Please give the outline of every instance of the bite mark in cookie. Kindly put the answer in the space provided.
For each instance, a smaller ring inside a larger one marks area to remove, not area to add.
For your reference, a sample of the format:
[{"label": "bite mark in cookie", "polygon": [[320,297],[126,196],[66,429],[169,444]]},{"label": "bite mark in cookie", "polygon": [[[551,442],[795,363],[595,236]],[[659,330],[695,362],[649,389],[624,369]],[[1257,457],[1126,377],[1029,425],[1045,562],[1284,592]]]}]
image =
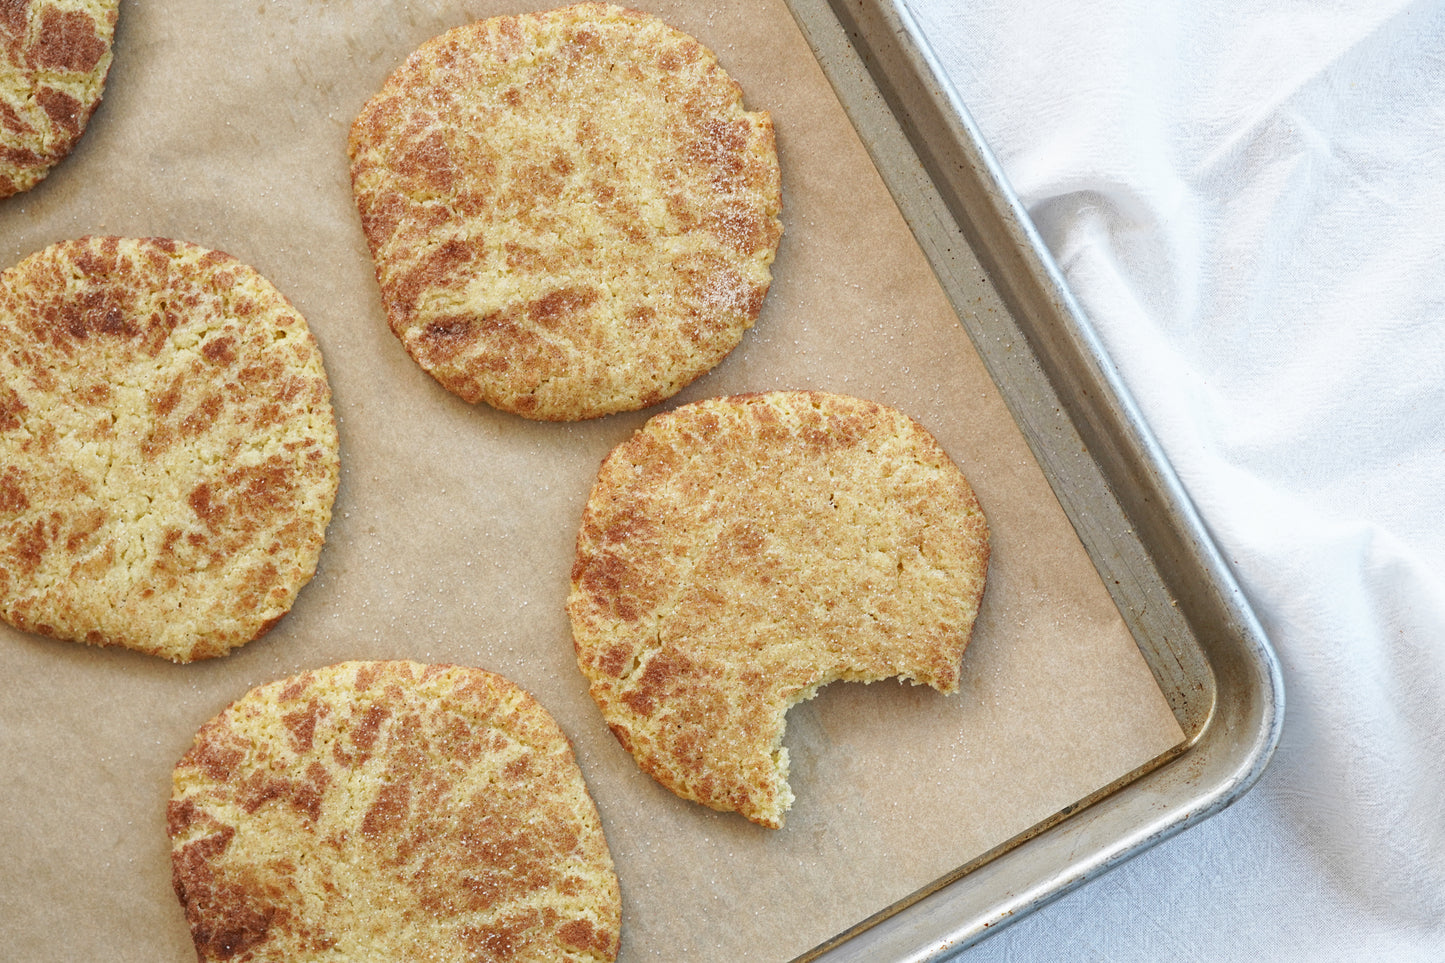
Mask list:
[{"label": "bite mark in cookie", "polygon": [[655,417],[604,460],[581,519],[568,606],[579,663],[608,725],[645,771],[682,797],[777,828],[793,800],[783,739],[786,711],[830,682],[901,678],[953,693],[984,589],[989,551],[987,522],[967,481],[927,431],[896,409],[848,396],[806,391],[745,395],[699,402]]}]

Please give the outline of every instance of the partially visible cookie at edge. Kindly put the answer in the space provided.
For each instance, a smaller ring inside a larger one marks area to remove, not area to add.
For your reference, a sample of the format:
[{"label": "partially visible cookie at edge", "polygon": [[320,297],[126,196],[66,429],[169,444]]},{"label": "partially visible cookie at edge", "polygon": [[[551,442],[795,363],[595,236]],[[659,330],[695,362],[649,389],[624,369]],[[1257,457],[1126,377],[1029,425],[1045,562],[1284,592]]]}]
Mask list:
[{"label": "partially visible cookie at edge", "polygon": [[616,960],[620,935],[621,895],[602,825],[566,737],[544,708],[516,684],[478,668],[397,662],[348,662],[258,686],[202,727],[175,769],[166,822],[172,845],[173,880],[201,961],[239,960],[302,963],[315,960],[550,961],[593,963]]},{"label": "partially visible cookie at edge", "polygon": [[47,176],[51,169],[71,152],[100,102],[113,56],[112,47],[120,0],[15,0],[0,4],[0,199],[30,189]]},{"label": "partially visible cookie at edge", "polygon": [[736,346],[760,313],[782,229],[780,175],[770,114],[744,109],[741,89],[704,45],[655,17],[611,5],[585,3],[540,13],[497,17],[460,26],[421,45],[360,112],[348,139],[353,189],[390,327],[416,362],[455,395],[538,420],[576,420],[655,405],[712,368]]},{"label": "partially visible cookie at edge", "polygon": [[89,237],[53,244],[0,274],[0,617],[21,630],[95,645],[124,647],[182,662],[221,655],[265,633],[286,613],[316,570],[339,481],[338,437],[319,347],[305,320],[269,280],[228,254],[168,238]]},{"label": "partially visible cookie at edge", "polygon": [[988,524],[965,477],[925,428],[895,409],[866,400],[823,392],[793,391],[710,399],[657,415],[606,457],[587,501],[579,531],[568,606],[579,665],[610,728],[643,769],[678,795],[776,829],[793,801],[783,740],[786,711],[830,682],[900,678],[953,693],[984,589],[989,555]]}]

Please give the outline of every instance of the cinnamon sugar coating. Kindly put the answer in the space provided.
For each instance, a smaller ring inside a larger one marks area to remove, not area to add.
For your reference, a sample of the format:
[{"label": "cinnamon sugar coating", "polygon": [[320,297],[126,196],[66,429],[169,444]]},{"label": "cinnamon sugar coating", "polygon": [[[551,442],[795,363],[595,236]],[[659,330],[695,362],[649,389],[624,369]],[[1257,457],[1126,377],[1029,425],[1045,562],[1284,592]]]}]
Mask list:
[{"label": "cinnamon sugar coating", "polygon": [[457,396],[538,420],[577,420],[656,404],[712,368],[735,347],[762,308],[781,231],[780,176],[770,116],[743,108],[741,90],[702,44],[651,16],[595,2],[540,13],[498,17],[458,27],[422,45],[355,118],[349,141],[353,189],[390,327],[417,363]]},{"label": "cinnamon sugar coating", "polygon": [[563,732],[533,697],[506,679],[479,669],[395,661],[342,663],[256,687],[201,728],[192,747],[177,765],[167,816],[175,886],[201,960],[246,963],[346,960],[507,961],[606,963],[618,955],[621,897],[601,824]]},{"label": "cinnamon sugar coating", "polygon": [[783,739],[787,709],[836,680],[869,682],[895,676],[949,693],[959,687],[960,663],[984,590],[989,550],[987,523],[970,486],[929,433],[901,412],[873,402],[827,392],[769,392],[708,400],[656,416],[605,459],[582,516],[568,604],[579,664],[608,725],[644,769],[678,795],[776,829],[793,800]]},{"label": "cinnamon sugar coating", "polygon": [[21,630],[103,646],[120,646],[182,662],[218,656],[266,632],[287,612],[316,569],[339,480],[338,438],[319,348],[304,319],[268,281],[230,255],[167,238],[88,237],[52,245],[0,274],[0,617]]}]

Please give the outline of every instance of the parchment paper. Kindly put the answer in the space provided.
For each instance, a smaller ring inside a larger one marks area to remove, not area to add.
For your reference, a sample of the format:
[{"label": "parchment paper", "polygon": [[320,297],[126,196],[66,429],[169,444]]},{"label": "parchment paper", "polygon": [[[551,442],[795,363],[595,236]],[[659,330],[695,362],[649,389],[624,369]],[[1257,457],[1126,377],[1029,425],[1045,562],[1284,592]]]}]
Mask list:
[{"label": "parchment paper", "polygon": [[341,428],[343,481],[318,574],[276,630],[223,659],[186,666],[0,630],[0,954],[19,961],[185,961],[194,954],[172,889],[164,817],[171,769],[201,724],[255,684],[350,658],[402,658],[475,664],[507,675],[537,695],[572,739],[616,858],[624,898],[623,960],[783,960],[805,951],[1174,746],[1182,735],[1139,653],[781,0],[644,5],[711,46],[745,89],[748,106],[773,112],[783,170],[785,234],[762,318],[730,357],[669,404],[752,389],[815,387],[867,396],[902,408],[931,429],[973,482],[994,530],[990,584],[956,697],[899,684],[833,685],[789,715],[794,805],[785,829],[773,832],[677,799],[640,772],[606,729],[576,667],[564,605],[579,513],[603,455],[644,421],[646,412],[572,425],[538,424],[458,401],[415,367],[386,327],[349,187],[344,137],[357,109],[420,41],[473,18],[540,6],[471,2],[129,0],[123,4],[107,95],[78,150],[36,190],[0,203],[0,258],[6,266],[50,242],[87,233],[174,236],[226,251],[255,266],[295,302],[321,341]]}]

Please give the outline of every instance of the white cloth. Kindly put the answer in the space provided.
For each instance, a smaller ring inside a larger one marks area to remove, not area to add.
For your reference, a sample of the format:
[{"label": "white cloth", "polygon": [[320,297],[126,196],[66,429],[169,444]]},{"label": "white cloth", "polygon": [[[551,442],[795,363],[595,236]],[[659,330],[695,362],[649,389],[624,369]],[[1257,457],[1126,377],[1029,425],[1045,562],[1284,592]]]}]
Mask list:
[{"label": "white cloth", "polygon": [[905,0],[1047,243],[1261,619],[1283,665],[1287,704],[1282,742],[1262,781],[1236,805],[977,945],[965,960],[1445,960],[1445,282],[1445,0],[968,0]]}]

